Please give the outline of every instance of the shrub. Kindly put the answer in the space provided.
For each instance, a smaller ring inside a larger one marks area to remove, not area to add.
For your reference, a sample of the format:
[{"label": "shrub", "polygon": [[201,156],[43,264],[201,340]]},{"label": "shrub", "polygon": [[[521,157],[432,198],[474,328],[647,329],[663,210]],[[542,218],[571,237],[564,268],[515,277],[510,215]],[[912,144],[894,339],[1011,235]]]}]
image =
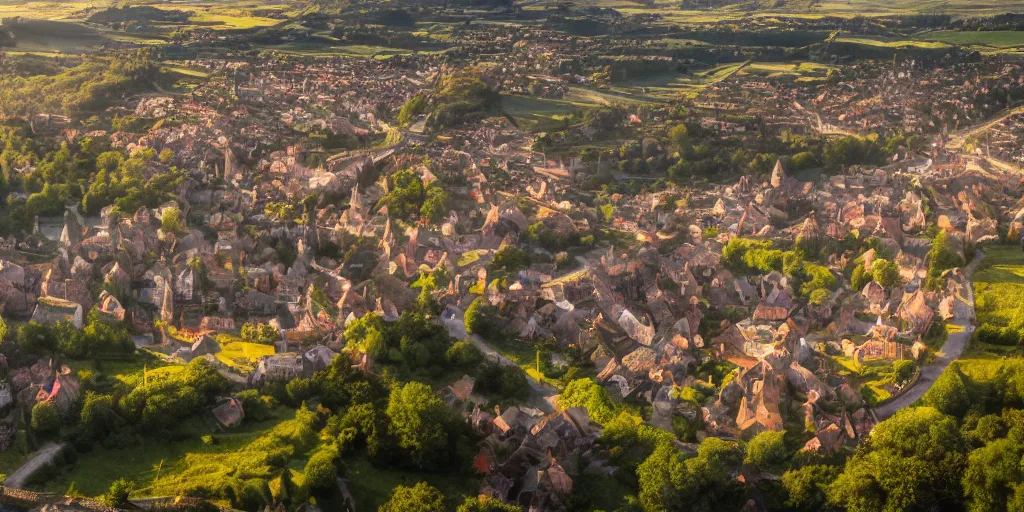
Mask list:
[{"label": "shrub", "polygon": [[461,368],[476,368],[483,360],[483,355],[479,349],[470,341],[466,340],[455,342],[448,350],[446,356],[449,362]]},{"label": "shrub", "polygon": [[762,470],[767,470],[781,466],[787,457],[788,453],[784,443],[785,431],[776,432],[774,431],[766,431],[758,434],[748,443],[744,463],[753,465]]},{"label": "shrub", "polygon": [[133,489],[133,484],[124,478],[120,478],[112,483],[108,491],[103,497],[103,502],[108,506],[115,508],[127,508],[131,506],[128,500],[129,495]]},{"label": "shrub", "polygon": [[989,324],[984,324],[977,329],[976,334],[978,340],[988,344],[1004,346],[1014,346],[1021,343],[1022,333],[1010,327],[999,327]]},{"label": "shrub", "polygon": [[52,403],[44,401],[38,403],[32,408],[31,415],[31,426],[34,431],[42,433],[46,433],[55,432],[59,427],[60,421],[57,409]]},{"label": "shrub", "polygon": [[327,491],[336,486],[336,479],[338,475],[338,469],[336,464],[339,454],[338,448],[332,444],[323,445],[313,453],[305,466],[304,473],[305,483],[308,489],[312,491]]},{"label": "shrub", "polygon": [[893,367],[894,369],[894,378],[897,383],[906,383],[914,374],[916,366],[914,362],[909,360],[901,360],[895,362]]}]

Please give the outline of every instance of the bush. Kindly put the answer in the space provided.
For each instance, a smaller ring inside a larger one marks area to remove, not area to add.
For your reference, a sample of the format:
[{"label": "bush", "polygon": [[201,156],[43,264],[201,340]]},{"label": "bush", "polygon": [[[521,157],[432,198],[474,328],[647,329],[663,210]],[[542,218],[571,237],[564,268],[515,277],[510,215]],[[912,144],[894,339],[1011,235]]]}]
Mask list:
[{"label": "bush", "polygon": [[255,421],[261,421],[268,418],[272,409],[275,404],[275,400],[269,396],[262,396],[256,389],[250,389],[239,392],[235,396],[241,402],[246,418],[250,418]]},{"label": "bush", "polygon": [[444,495],[437,489],[424,482],[419,482],[414,487],[398,486],[394,489],[391,497],[379,508],[379,512],[441,512],[445,511],[444,500]]},{"label": "bush", "polygon": [[108,506],[115,508],[127,508],[131,506],[128,500],[130,494],[134,487],[132,483],[123,478],[120,478],[112,483],[108,491],[103,497],[103,502]]},{"label": "bush", "polygon": [[1000,328],[990,324],[984,324],[977,329],[976,334],[977,339],[988,344],[1004,346],[1014,346],[1021,344],[1024,334],[1010,327],[1004,327]]},{"label": "bush", "polygon": [[253,343],[271,345],[281,340],[281,335],[279,331],[268,324],[248,322],[242,326],[240,333],[241,337],[247,341]]},{"label": "bush", "polygon": [[768,470],[779,467],[784,463],[788,455],[784,442],[785,432],[766,431],[758,434],[748,443],[744,463],[753,465],[762,470]]},{"label": "bush", "polygon": [[893,368],[894,368],[894,380],[898,383],[906,383],[914,374],[916,367],[915,362],[908,360],[895,361]]},{"label": "bush", "polygon": [[334,444],[322,445],[322,446],[314,452],[305,466],[304,472],[305,484],[310,491],[328,491],[336,486],[336,479],[338,475],[337,461],[339,454],[338,448]]},{"label": "bush", "polygon": [[926,393],[923,398],[925,404],[933,407],[942,413],[962,418],[971,404],[967,384],[957,365],[953,364],[942,373],[930,389]]},{"label": "bush", "polygon": [[58,431],[60,423],[59,415],[55,406],[49,402],[46,401],[37,403],[32,409],[31,414],[31,426],[34,431],[41,433],[49,433]]},{"label": "bush", "polygon": [[591,419],[599,423],[606,423],[615,417],[614,404],[607,390],[595,381],[587,377],[570,382],[559,396],[557,406],[562,410],[573,407],[583,407],[587,410]]},{"label": "bush", "polygon": [[476,368],[483,360],[483,355],[479,349],[470,341],[466,340],[455,342],[448,350],[446,356],[449,362],[458,367],[463,368]]},{"label": "bush", "polygon": [[502,399],[514,401],[524,400],[528,398],[530,390],[529,384],[525,372],[520,368],[513,365],[503,365],[495,361],[488,361],[479,367],[476,385],[481,392],[496,395]]}]

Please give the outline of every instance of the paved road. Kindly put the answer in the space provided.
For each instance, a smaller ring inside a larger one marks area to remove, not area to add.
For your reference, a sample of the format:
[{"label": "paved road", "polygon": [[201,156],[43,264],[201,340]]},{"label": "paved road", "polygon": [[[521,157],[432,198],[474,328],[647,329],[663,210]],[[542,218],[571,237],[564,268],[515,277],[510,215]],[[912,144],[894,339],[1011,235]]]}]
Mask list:
[{"label": "paved road", "polygon": [[[518,366],[517,364],[504,356],[488,344],[478,335],[469,335],[466,331],[462,312],[458,311],[452,319],[442,315],[441,322],[448,330],[451,336],[457,339],[467,339],[472,341],[486,357],[497,360],[501,364],[507,366]],[[527,379],[534,397],[534,406],[547,412],[554,410],[546,399],[559,393],[555,387],[538,382],[527,373]]]},{"label": "paved road", "polygon": [[4,480],[3,485],[9,487],[23,489],[28,479],[41,468],[47,464],[51,463],[65,447],[64,443],[57,444],[49,443],[38,450],[34,455],[13,473]]},{"label": "paved road", "polygon": [[[964,328],[962,332],[950,334],[940,353],[938,353],[935,362],[921,369],[920,375],[913,387],[898,397],[876,409],[875,413],[880,421],[890,417],[903,408],[910,406],[924,395],[948,366],[961,355],[975,328],[974,294],[973,285],[966,290],[967,294],[964,298],[971,307],[969,317],[963,318],[954,318],[950,323]],[[969,280],[984,258],[984,254],[978,249],[975,259],[963,270]]]}]

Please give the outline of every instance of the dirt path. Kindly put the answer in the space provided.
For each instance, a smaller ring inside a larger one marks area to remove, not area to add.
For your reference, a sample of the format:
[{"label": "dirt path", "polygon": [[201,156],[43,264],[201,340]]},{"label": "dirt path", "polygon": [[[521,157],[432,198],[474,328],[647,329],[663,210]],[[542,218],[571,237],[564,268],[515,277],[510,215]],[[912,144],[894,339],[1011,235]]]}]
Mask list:
[{"label": "dirt path", "polygon": [[[488,344],[478,335],[469,335],[466,331],[462,312],[458,311],[455,317],[449,318],[442,315],[441,322],[448,330],[451,336],[457,339],[467,339],[473,342],[487,358],[491,358],[506,366],[518,366],[515,362],[510,360]],[[558,390],[552,386],[538,382],[527,373],[527,380],[534,397],[534,406],[547,412],[553,411],[547,398],[558,394]]]},{"label": "dirt path", "polygon": [[[922,368],[918,379],[911,389],[875,410],[875,414],[880,421],[890,417],[903,408],[910,406],[925,394],[951,362],[959,358],[975,329],[974,293],[973,284],[967,291],[968,296],[963,298],[971,307],[969,316],[965,318],[954,318],[950,323],[963,327],[963,331],[950,334],[941,351],[937,355],[935,362]],[[975,258],[964,270],[965,276],[970,279],[984,258],[984,254],[979,249]]]},{"label": "dirt path", "polygon": [[7,487],[22,489],[30,477],[47,464],[51,463],[66,446],[64,443],[57,444],[49,443],[41,448],[27,461],[13,473],[4,480],[3,485]]}]

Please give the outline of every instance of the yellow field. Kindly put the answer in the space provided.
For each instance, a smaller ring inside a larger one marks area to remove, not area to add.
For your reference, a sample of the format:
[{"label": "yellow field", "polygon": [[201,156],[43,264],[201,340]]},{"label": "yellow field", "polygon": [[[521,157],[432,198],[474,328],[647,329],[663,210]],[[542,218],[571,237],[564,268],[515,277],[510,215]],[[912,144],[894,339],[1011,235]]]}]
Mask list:
[{"label": "yellow field", "polygon": [[221,351],[216,356],[218,360],[233,368],[244,370],[251,368],[252,364],[260,358],[266,356],[275,354],[275,350],[274,346],[239,341],[222,344]]}]

